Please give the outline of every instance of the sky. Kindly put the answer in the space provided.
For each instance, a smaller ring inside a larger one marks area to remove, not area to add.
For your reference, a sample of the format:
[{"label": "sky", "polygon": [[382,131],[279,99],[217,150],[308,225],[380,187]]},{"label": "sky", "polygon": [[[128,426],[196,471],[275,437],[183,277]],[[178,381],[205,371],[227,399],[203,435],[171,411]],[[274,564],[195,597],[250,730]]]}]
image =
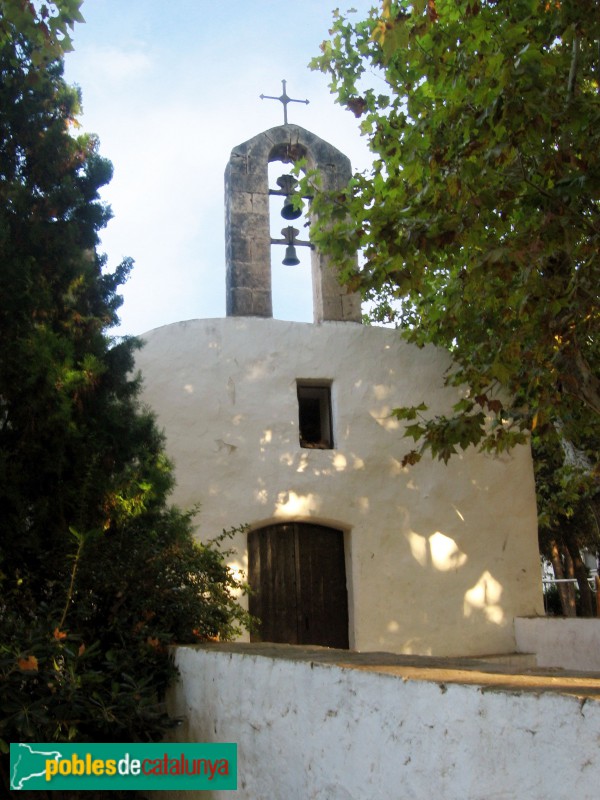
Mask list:
[{"label": "sky", "polygon": [[[113,162],[114,178],[101,194],[115,215],[102,235],[100,250],[108,256],[108,269],[113,269],[125,257],[133,258],[136,266],[122,292],[121,325],[112,333],[137,335],[166,324],[189,319],[225,316],[225,264],[223,174],[232,149],[262,131],[283,123],[282,103],[259,98],[260,94],[280,96],[285,78],[289,97],[310,100],[309,106],[292,102],[288,107],[289,122],[302,125],[346,153],[356,170],[368,167],[370,157],[354,116],[337,105],[329,91],[327,76],[306,66],[328,34],[336,1],[320,0],[228,0],[83,0],[82,12],[87,23],[76,26],[73,37],[75,50],[65,58],[65,79],[81,88],[83,99],[82,129],[99,135],[101,154]],[[298,267],[279,267],[284,248],[272,248],[274,317],[312,322],[308,251]],[[354,7],[362,18],[373,2],[349,2],[339,8]]]}]

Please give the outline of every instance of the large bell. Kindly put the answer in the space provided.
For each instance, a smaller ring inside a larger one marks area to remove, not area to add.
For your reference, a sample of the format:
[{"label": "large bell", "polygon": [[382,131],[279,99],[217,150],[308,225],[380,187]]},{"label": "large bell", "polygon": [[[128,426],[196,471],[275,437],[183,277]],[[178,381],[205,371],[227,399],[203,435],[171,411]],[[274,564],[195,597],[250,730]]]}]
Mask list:
[{"label": "large bell", "polygon": [[281,214],[282,217],[287,220],[292,220],[296,219],[300,217],[302,213],[302,209],[294,206],[292,198],[293,194],[285,198]]},{"label": "large bell", "polygon": [[294,244],[289,244],[286,248],[286,252],[282,264],[288,266],[294,266],[299,264],[300,262],[297,256],[296,250]]},{"label": "large bell", "polygon": [[299,218],[302,213],[302,209],[295,207],[293,202],[294,190],[298,182],[292,175],[282,175],[277,181],[277,183],[286,195],[281,213],[282,217],[287,220],[291,220]]}]

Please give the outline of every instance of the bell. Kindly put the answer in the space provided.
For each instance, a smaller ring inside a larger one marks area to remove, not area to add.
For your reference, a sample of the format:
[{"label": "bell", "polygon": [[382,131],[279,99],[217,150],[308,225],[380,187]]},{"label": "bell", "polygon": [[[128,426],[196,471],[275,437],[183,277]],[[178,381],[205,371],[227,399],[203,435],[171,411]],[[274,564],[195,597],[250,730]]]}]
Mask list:
[{"label": "bell", "polygon": [[286,248],[285,256],[282,262],[283,265],[290,266],[294,266],[299,264],[300,262],[297,256],[295,247],[293,244],[289,244]]},{"label": "bell", "polygon": [[290,195],[285,198],[281,214],[282,217],[287,220],[292,220],[296,219],[300,217],[302,213],[302,209],[294,206],[292,199],[293,195]]},{"label": "bell", "polygon": [[298,183],[296,179],[291,175],[284,175],[277,179],[277,183],[281,189],[286,195],[281,213],[282,217],[287,220],[291,220],[296,219],[302,215],[302,208],[296,208],[293,202],[294,190]]}]

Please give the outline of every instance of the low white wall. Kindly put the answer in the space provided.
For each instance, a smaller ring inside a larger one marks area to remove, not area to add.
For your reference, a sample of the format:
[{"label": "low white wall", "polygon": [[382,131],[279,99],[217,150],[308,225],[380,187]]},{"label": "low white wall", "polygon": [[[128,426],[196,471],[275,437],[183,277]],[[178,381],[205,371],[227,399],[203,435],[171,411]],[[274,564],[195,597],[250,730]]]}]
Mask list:
[{"label": "low white wall", "polygon": [[[483,689],[479,686],[432,682],[337,665],[182,647],[175,652],[182,679],[172,698],[174,711],[186,718],[176,737],[178,741],[238,742],[238,790],[234,797],[244,800],[422,800],[433,797],[445,800],[543,800],[597,797],[599,767],[600,703],[550,692]],[[200,793],[159,793],[166,800],[200,800]],[[231,798],[231,792],[215,792],[201,797]]]},{"label": "low white wall", "polygon": [[600,671],[600,619],[540,617],[536,618],[515,618],[515,635],[517,651],[523,653],[535,653],[538,666],[587,671]]}]

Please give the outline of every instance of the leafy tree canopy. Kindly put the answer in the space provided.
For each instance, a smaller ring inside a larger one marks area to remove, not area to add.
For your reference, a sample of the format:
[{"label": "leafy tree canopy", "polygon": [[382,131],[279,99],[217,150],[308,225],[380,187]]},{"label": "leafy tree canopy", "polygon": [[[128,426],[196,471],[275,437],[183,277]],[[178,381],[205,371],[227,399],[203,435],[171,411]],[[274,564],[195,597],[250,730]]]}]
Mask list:
[{"label": "leafy tree canopy", "polygon": [[[76,134],[79,95],[63,81],[60,52],[65,46],[64,32],[78,17],[79,2],[35,3],[0,0],[0,341],[0,745],[0,752],[6,752],[8,741],[131,741],[160,738],[169,722],[160,697],[173,673],[166,650],[169,643],[232,636],[248,619],[234,598],[242,586],[229,572],[216,545],[195,545],[189,515],[166,505],[173,478],[153,416],[138,403],[139,381],[132,377],[136,340],[112,340],[107,332],[116,322],[121,299],[117,293],[132,264],[127,259],[112,274],[104,271],[104,258],[97,253],[98,234],[112,216],[98,193],[111,178],[112,165],[100,155],[96,137]],[[0,777],[7,786],[6,760],[0,760]]]},{"label": "leafy tree canopy", "polygon": [[20,33],[25,37],[28,43],[32,66],[38,66],[61,56],[72,49],[70,34],[76,22],[85,22],[80,11],[83,0],[0,0],[0,42],[4,43]]},{"label": "leafy tree canopy", "polygon": [[311,66],[328,74],[337,101],[355,114],[373,153],[373,169],[353,177],[344,193],[314,192],[315,241],[344,265],[349,254],[361,249],[365,260],[359,271],[347,266],[342,278],[373,303],[373,319],[398,324],[407,339],[419,345],[432,344],[451,350],[455,364],[446,378],[449,384],[469,389],[450,417],[429,418],[424,407],[397,410],[418,446],[404,460],[414,464],[426,450],[446,461],[460,449],[473,444],[499,453],[524,440],[529,433],[554,451],[567,441],[577,455],[563,475],[565,497],[597,491],[600,396],[600,358],[598,290],[600,279],[600,22],[596,0],[415,0],[411,2],[384,0],[363,21],[335,12],[331,36]]}]

